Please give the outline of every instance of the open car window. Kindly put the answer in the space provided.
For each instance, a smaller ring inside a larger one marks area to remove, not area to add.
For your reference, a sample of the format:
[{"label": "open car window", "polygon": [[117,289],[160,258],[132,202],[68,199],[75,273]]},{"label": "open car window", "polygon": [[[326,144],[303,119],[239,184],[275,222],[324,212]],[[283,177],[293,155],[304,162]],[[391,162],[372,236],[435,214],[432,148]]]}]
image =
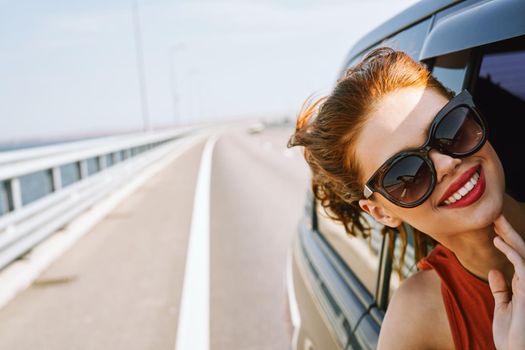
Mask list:
[{"label": "open car window", "polygon": [[503,165],[505,173],[506,192],[521,202],[525,202],[525,185],[522,174],[525,169],[525,164],[518,155],[517,151],[525,149],[525,139],[522,126],[525,118],[525,35],[484,47],[480,51],[480,60],[479,71],[472,87],[475,101],[488,123],[489,140],[496,151]]}]

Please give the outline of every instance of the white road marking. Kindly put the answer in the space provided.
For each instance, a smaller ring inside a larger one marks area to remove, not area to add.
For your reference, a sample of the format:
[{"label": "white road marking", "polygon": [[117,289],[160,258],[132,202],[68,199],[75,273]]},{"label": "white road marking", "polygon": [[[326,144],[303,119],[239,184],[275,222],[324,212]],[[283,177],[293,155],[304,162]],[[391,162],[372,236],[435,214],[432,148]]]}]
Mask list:
[{"label": "white road marking", "polygon": [[298,340],[299,332],[301,325],[301,320],[299,310],[298,303],[296,299],[295,290],[293,279],[292,266],[292,249],[290,248],[287,255],[286,270],[286,280],[287,288],[288,300],[290,315],[293,327],[292,344],[292,349],[294,350],[298,348]]},{"label": "white road marking", "polygon": [[183,286],[175,347],[176,350],[208,350],[210,346],[210,305],[209,250],[210,189],[213,148],[218,138],[217,134],[211,136],[204,148],[201,159],[194,200],[190,235],[189,239]]}]

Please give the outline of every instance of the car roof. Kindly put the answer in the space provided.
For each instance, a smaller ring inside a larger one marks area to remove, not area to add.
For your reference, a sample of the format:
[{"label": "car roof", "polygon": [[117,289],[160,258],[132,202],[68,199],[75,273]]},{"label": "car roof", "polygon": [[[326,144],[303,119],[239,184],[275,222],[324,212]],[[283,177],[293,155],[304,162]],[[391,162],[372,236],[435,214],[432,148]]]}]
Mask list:
[{"label": "car roof", "polygon": [[357,41],[348,54],[346,62],[348,62],[352,57],[373,45],[388,37],[393,35],[402,30],[420,21],[445,8],[463,1],[465,0],[421,0],[396,15],[371,31],[358,41]]}]

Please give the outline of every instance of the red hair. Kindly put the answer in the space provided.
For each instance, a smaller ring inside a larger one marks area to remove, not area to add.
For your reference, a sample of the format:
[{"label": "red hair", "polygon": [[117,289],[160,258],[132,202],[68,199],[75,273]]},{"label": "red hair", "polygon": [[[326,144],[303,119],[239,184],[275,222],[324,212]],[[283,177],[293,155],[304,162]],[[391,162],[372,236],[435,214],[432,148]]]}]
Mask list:
[{"label": "red hair", "polygon": [[366,121],[369,114],[384,96],[398,89],[412,87],[430,87],[449,99],[455,95],[431,75],[425,65],[414,60],[404,52],[384,47],[369,52],[360,63],[348,69],[329,95],[316,100],[308,99],[298,113],[295,132],[288,141],[288,147],[303,146],[305,158],[312,172],[311,186],[314,195],[331,218],[341,222],[348,234],[354,234],[354,227],[367,236],[369,227],[363,219],[363,213],[357,202],[363,198],[363,173],[358,162],[355,148],[356,140]]}]

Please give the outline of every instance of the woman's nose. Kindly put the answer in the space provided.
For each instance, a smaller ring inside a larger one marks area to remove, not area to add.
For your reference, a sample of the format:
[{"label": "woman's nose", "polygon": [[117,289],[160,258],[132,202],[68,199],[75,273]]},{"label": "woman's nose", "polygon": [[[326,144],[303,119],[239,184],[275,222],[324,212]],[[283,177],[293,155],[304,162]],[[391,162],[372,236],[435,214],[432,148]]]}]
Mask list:
[{"label": "woman's nose", "polygon": [[437,182],[440,183],[446,175],[451,176],[457,171],[458,166],[462,163],[462,159],[452,157],[448,155],[441,153],[435,149],[429,150],[429,155],[434,165],[437,175]]}]

